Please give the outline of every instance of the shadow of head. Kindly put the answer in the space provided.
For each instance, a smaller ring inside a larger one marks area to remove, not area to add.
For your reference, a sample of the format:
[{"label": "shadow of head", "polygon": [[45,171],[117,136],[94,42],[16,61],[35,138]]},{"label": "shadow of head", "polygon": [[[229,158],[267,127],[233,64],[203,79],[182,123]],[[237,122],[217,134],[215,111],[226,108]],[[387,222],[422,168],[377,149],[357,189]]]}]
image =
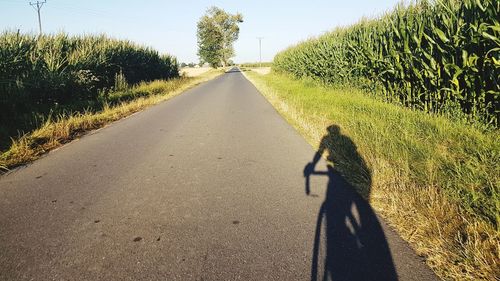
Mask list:
[{"label": "shadow of head", "polygon": [[324,149],[328,155],[327,160],[334,165],[335,170],[339,172],[356,190],[363,197],[368,200],[370,195],[372,180],[371,171],[361,154],[360,154],[356,145],[350,138],[342,133],[340,127],[336,125],[332,125],[326,128],[327,133],[323,138],[320,145],[320,149]]}]

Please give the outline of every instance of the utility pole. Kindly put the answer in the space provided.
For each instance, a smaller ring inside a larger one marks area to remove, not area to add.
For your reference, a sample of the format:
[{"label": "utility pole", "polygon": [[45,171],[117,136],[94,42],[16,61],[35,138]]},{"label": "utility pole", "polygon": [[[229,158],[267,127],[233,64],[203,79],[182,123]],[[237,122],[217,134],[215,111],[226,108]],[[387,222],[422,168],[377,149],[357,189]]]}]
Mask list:
[{"label": "utility pole", "polygon": [[40,11],[42,7],[46,2],[46,0],[42,1],[30,2],[28,3],[36,10],[38,15],[39,29],[39,34],[42,35],[42,27]]},{"label": "utility pole", "polygon": [[264,37],[257,37],[257,38],[259,41],[259,64],[261,68],[262,66],[262,47],[261,42]]}]

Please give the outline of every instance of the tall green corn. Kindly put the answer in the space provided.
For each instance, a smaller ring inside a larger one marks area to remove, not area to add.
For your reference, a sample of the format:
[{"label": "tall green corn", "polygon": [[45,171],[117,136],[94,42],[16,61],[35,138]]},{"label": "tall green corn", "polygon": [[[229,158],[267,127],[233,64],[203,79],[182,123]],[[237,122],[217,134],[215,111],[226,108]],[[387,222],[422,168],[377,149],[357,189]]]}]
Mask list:
[{"label": "tall green corn", "polygon": [[104,36],[77,36],[71,37],[65,34],[37,36],[12,32],[5,32],[0,35],[0,140],[7,138],[17,131],[30,127],[30,124],[21,124],[21,120],[31,123],[35,122],[30,116],[37,112],[44,112],[40,116],[45,117],[59,105],[70,104],[82,104],[79,109],[83,106],[87,106],[98,100],[100,92],[114,87],[116,78],[118,74],[131,84],[159,79],[166,79],[179,76],[177,60],[169,55],[161,55],[153,49],[137,45],[129,41],[111,39]]},{"label": "tall green corn", "polygon": [[432,2],[422,1],[406,6],[400,5],[394,11],[374,20],[364,20],[350,27],[337,29],[318,38],[301,43],[282,52],[275,57],[274,66],[276,70],[289,73],[297,77],[309,77],[328,84],[339,84],[351,83],[368,85],[387,100],[397,102],[409,107],[432,112],[456,112],[457,108],[470,120],[480,120],[498,127],[500,118],[500,2],[495,0],[437,0]]}]

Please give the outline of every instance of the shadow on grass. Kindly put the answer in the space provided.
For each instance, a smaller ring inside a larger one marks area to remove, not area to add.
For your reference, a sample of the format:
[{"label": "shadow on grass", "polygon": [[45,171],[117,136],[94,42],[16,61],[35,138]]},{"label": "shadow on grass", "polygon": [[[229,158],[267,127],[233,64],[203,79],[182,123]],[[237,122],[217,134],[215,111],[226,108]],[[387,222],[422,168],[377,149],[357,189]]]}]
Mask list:
[{"label": "shadow on grass", "polygon": [[[314,241],[313,256],[311,268],[311,280],[398,280],[390,251],[382,228],[373,210],[364,198],[369,198],[371,183],[371,173],[364,160],[358,152],[356,146],[351,139],[341,133],[339,127],[333,125],[327,128],[327,133],[322,139],[319,150],[315,154],[312,161],[305,166],[304,173],[306,180],[305,188],[306,194],[310,195],[311,188],[309,179],[311,175],[328,176],[328,182],[325,198],[318,213]],[[315,171],[315,167],[324,152],[328,153],[328,160],[334,164],[335,168],[330,165],[327,166],[327,171]],[[347,179],[357,187],[358,193],[352,184],[348,183]]]},{"label": "shadow on grass", "polygon": [[4,104],[0,103],[0,108],[4,109],[0,113],[0,151],[8,149],[12,143],[12,139],[17,139],[23,135],[39,128],[49,119],[53,120],[62,115],[70,115],[75,113],[92,112],[103,110],[104,104],[96,100],[79,101],[63,103],[46,102],[48,103],[25,101],[24,100],[16,103]]},{"label": "shadow on grass", "polygon": [[0,151],[7,150],[12,144],[12,139],[16,139],[41,127],[48,120],[54,121],[63,116],[68,116],[80,113],[98,112],[103,110],[106,105],[111,106],[115,106],[124,102],[128,102],[141,97],[151,96],[152,94],[146,91],[141,91],[133,88],[129,88],[124,90],[112,93],[102,100],[96,97],[85,100],[71,100],[60,102],[50,101],[46,102],[36,101],[35,102],[28,99],[21,100],[7,104],[7,101],[0,100],[0,117]]}]

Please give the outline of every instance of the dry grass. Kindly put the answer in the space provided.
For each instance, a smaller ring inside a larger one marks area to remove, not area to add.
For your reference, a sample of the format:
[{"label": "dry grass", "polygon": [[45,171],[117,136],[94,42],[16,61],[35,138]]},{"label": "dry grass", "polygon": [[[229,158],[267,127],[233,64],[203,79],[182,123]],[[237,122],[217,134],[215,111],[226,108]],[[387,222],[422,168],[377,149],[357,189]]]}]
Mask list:
[{"label": "dry grass", "polygon": [[208,67],[185,67],[180,69],[180,74],[185,76],[188,77],[196,77],[201,75],[213,69],[214,68]]},{"label": "dry grass", "polygon": [[262,75],[269,74],[271,71],[271,67],[253,67],[255,68],[251,68],[250,70],[257,73]]},{"label": "dry grass", "polygon": [[[496,280],[500,274],[499,260],[500,246],[500,237],[498,228],[500,171],[500,148],[498,132],[484,133],[460,124],[456,124],[444,118],[413,111],[374,100],[355,89],[338,90],[321,87],[309,81],[292,79],[278,74],[262,75],[248,72],[244,73],[280,113],[316,148],[329,125],[334,124],[340,126],[343,134],[349,136],[357,145],[359,151],[372,171],[370,202],[414,249],[441,278],[448,280]],[[355,187],[357,181],[343,163],[333,163]]]},{"label": "dry grass", "polygon": [[6,170],[35,160],[47,152],[77,138],[87,132],[105,126],[105,125],[142,110],[148,107],[169,99],[200,83],[214,78],[222,73],[222,71],[209,71],[195,78],[189,78],[183,77],[166,81],[157,81],[142,84],[125,93],[116,93],[111,95],[121,96],[125,96],[128,100],[132,98],[132,101],[124,102],[112,107],[106,106],[102,111],[95,113],[90,112],[86,113],[79,113],[63,116],[59,116],[55,121],[49,120],[42,127],[13,141],[11,147],[0,155],[0,170]]}]

